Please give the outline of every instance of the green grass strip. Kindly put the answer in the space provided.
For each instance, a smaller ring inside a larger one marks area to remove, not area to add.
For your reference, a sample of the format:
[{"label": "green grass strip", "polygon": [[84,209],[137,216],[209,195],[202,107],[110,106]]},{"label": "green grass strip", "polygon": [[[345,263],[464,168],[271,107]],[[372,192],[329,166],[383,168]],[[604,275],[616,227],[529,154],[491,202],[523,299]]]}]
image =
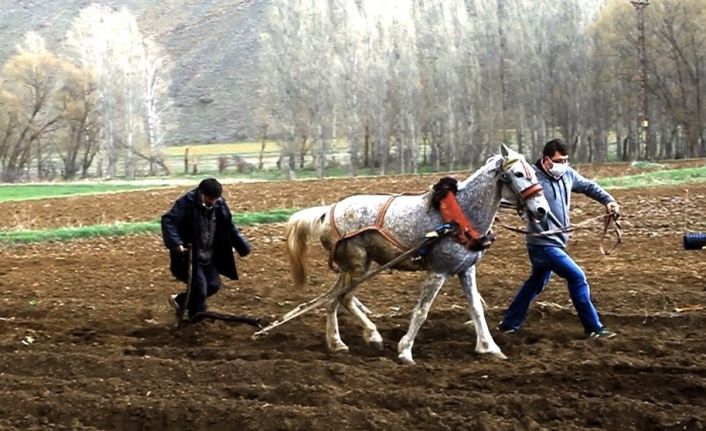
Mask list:
[{"label": "green grass strip", "polygon": [[90,194],[110,193],[145,189],[152,188],[169,187],[167,186],[154,185],[124,184],[81,184],[62,183],[58,184],[22,184],[0,185],[0,202],[66,197]]},{"label": "green grass strip", "polygon": [[697,182],[702,182],[706,181],[706,166],[702,167],[686,168],[648,172],[629,176],[605,178],[597,180],[600,185],[606,188],[614,189],[643,188],[659,186],[666,186]]},{"label": "green grass strip", "polygon": [[148,222],[120,223],[101,225],[97,225],[78,227],[66,227],[53,229],[39,230],[7,231],[0,232],[0,243],[10,243],[14,244],[25,243],[31,243],[51,241],[65,241],[83,238],[106,236],[119,236],[148,233],[159,231],[159,226],[157,222],[150,221]]},{"label": "green grass strip", "polygon": [[[0,231],[0,244],[22,244],[55,241],[68,241],[83,238],[134,235],[161,232],[160,221],[145,221],[143,222],[121,223],[75,227],[68,227],[40,230],[4,231]],[[291,214],[297,210],[294,209],[279,209],[261,213],[244,213],[234,215],[234,221],[236,225],[243,226],[257,224],[273,223],[286,221]]]}]

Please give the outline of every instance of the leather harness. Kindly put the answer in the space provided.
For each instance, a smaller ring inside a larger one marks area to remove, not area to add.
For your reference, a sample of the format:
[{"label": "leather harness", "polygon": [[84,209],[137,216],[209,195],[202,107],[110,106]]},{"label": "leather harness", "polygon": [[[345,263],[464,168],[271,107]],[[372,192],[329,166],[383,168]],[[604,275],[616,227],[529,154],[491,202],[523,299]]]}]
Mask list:
[{"label": "leather harness", "polygon": [[[406,193],[404,194],[393,194],[382,204],[378,211],[377,217],[372,225],[363,227],[347,233],[342,234],[336,224],[334,215],[337,203],[332,205],[329,214],[332,233],[336,241],[334,246],[329,253],[328,265],[332,270],[336,271],[334,264],[334,256],[338,245],[341,241],[352,237],[364,232],[370,231],[374,231],[380,234],[389,242],[403,252],[408,252],[411,248],[398,239],[393,233],[384,227],[385,218],[387,211],[394,200],[400,196],[419,195],[424,193]],[[468,248],[470,247],[472,241],[477,240],[480,236],[465,216],[459,205],[454,193],[449,192],[443,199],[440,211],[443,222],[456,222],[460,228],[458,234],[453,238]]]},{"label": "leather harness", "polygon": [[357,229],[346,234],[342,234],[336,225],[334,214],[337,203],[332,204],[329,215],[332,232],[336,241],[334,247],[330,250],[328,263],[330,268],[335,271],[334,262],[334,256],[338,245],[341,241],[357,235],[363,232],[370,231],[375,231],[382,235],[387,240],[400,250],[404,252],[410,249],[407,245],[402,243],[392,232],[384,228],[384,222],[387,211],[396,197],[406,195],[416,195],[419,193],[411,193],[407,194],[398,194],[390,195],[388,199],[383,203],[378,211],[377,217],[372,225]]}]

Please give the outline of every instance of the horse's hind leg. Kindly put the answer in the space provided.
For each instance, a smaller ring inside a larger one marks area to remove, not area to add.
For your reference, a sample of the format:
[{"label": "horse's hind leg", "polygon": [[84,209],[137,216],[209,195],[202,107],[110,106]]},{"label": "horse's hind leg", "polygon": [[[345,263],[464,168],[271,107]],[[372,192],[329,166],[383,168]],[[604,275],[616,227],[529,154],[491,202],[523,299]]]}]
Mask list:
[{"label": "horse's hind leg", "polygon": [[[367,253],[364,246],[361,245],[359,238],[354,237],[342,241],[336,246],[335,260],[341,270],[341,276],[339,277],[340,287],[344,286],[350,289],[344,294],[331,300],[327,306],[327,345],[330,351],[336,352],[341,351],[346,351],[349,349],[341,339],[338,325],[337,312],[339,305],[343,302],[347,309],[350,311],[359,319],[363,318],[371,325],[375,333],[377,333],[375,326],[370,322],[362,311],[356,306],[353,294],[353,290],[350,286],[354,279],[358,279],[364,271],[368,268],[370,263],[367,257]],[[381,338],[378,333],[377,335],[381,344]],[[366,341],[369,340],[366,333]]]},{"label": "horse's hind leg", "polygon": [[[334,298],[326,304],[327,317],[326,338],[327,347],[330,352],[343,352],[348,351],[348,347],[341,339],[338,325],[337,312],[339,305],[340,297]],[[346,273],[340,273],[333,289],[335,290],[340,288],[346,284],[351,277]]]},{"label": "horse's hind leg", "polygon": [[491,335],[484,315],[483,304],[480,294],[477,288],[475,272],[475,266],[472,267],[458,275],[461,284],[468,303],[469,313],[473,321],[476,331],[477,339],[475,351],[481,354],[491,354],[502,359],[506,359],[506,357],[497,345]]},{"label": "horse's hind leg", "polygon": [[353,299],[354,304],[365,314],[367,315],[371,315],[372,311],[365,306],[358,298],[354,296]]},{"label": "horse's hind leg", "polygon": [[374,347],[379,351],[383,351],[383,340],[374,323],[368,318],[366,314],[359,306],[352,292],[344,296],[343,303],[347,310],[356,317],[364,328],[363,336],[366,342]]},{"label": "horse's hind leg", "polygon": [[[342,297],[342,302],[348,311],[356,317],[364,329],[363,334],[364,341],[381,351],[383,348],[383,340],[377,329],[375,324],[369,319],[367,315],[370,311],[354,295],[352,290]],[[364,255],[360,255],[360,259],[351,262],[349,270],[351,275],[350,283],[357,282],[369,269],[370,265],[370,261],[366,259]]]},{"label": "horse's hind leg", "polygon": [[405,364],[414,364],[412,353],[412,348],[417,334],[421,326],[425,321],[432,303],[446,279],[446,275],[435,273],[431,273],[427,278],[423,286],[419,301],[413,312],[408,331],[402,338],[398,345],[398,359]]}]

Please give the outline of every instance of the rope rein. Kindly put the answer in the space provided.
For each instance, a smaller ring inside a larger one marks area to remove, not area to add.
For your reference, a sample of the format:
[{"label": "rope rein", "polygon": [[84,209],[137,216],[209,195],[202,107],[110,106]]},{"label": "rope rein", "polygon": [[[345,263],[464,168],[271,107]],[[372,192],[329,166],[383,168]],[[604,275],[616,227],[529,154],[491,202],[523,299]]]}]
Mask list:
[{"label": "rope rein", "polygon": [[[606,213],[606,214],[588,219],[568,227],[560,227],[539,232],[530,232],[525,229],[512,226],[504,223],[496,216],[495,222],[500,226],[510,231],[522,234],[527,236],[544,237],[564,233],[569,233],[581,229],[586,229],[599,220],[603,220],[603,229],[599,243],[599,249],[603,255],[609,255],[619,246],[623,243],[622,238],[622,226],[620,220],[620,215],[616,213]],[[608,235],[612,223],[616,239],[610,248],[606,249],[604,246],[605,239]],[[503,204],[504,208],[516,208],[514,206]]]}]

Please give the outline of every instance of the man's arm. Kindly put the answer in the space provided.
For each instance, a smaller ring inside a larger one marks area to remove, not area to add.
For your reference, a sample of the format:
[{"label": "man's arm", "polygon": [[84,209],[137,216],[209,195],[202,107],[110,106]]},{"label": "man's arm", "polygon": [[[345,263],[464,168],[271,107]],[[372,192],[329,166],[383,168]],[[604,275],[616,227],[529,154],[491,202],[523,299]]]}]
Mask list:
[{"label": "man's arm", "polygon": [[607,210],[610,212],[619,213],[619,206],[613,196],[596,183],[584,177],[573,169],[569,169],[573,176],[573,180],[572,191],[575,192],[581,193],[597,201],[606,206]]},{"label": "man's arm", "polygon": [[179,198],[170,210],[161,217],[161,226],[163,241],[165,245],[169,250],[182,251],[184,246],[183,241],[178,232],[177,227],[181,222],[185,216],[188,210],[188,205],[186,199]]},{"label": "man's arm", "polygon": [[222,199],[222,203],[226,217],[226,221],[228,225],[230,236],[231,234],[231,240],[235,249],[241,257],[245,257],[250,253],[251,249],[250,245],[234,223],[232,219],[232,214],[226,202]]}]

